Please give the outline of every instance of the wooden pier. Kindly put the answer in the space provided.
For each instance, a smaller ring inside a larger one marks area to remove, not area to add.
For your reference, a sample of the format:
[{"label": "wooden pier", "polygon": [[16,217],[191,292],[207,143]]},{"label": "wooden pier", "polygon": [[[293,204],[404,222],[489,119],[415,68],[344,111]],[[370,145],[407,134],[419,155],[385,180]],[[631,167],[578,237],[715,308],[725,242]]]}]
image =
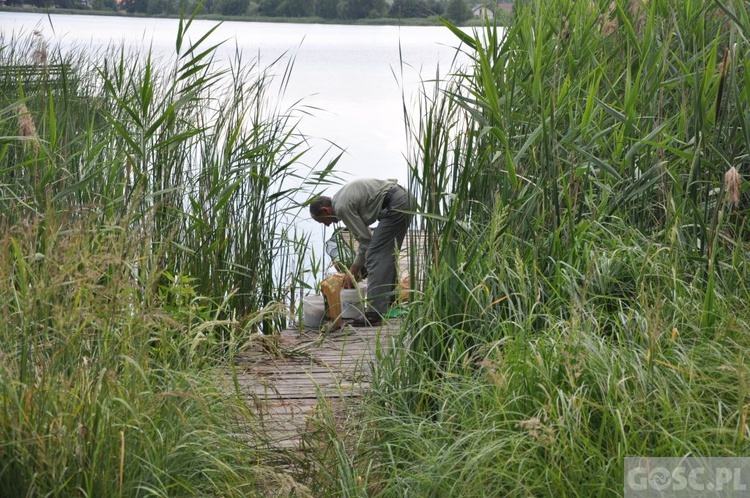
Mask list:
[{"label": "wooden pier", "polygon": [[[236,357],[237,387],[250,404],[262,434],[269,438],[266,442],[270,447],[293,450],[297,449],[308,428],[308,422],[321,401],[334,406],[345,400],[353,401],[362,396],[369,386],[373,365],[376,360],[376,351],[387,346],[387,338],[394,336],[401,326],[401,319],[389,319],[377,327],[354,327],[347,325],[342,329],[330,332],[322,332],[315,330],[285,330],[278,336],[262,336],[247,350]],[[419,260],[425,236],[419,231],[411,231],[407,236],[398,259],[399,280],[408,274],[410,251],[416,251]]]},{"label": "wooden pier", "polygon": [[273,448],[294,450],[299,448],[301,440],[308,427],[308,421],[321,401],[334,405],[343,400],[354,400],[362,395],[369,385],[372,365],[376,358],[376,350],[386,345],[385,339],[397,330],[401,320],[396,319],[377,327],[353,327],[348,325],[341,329],[329,332],[287,330],[273,338],[266,338],[236,357],[237,383],[243,396],[247,399],[257,419],[258,429],[269,439],[264,442]]}]

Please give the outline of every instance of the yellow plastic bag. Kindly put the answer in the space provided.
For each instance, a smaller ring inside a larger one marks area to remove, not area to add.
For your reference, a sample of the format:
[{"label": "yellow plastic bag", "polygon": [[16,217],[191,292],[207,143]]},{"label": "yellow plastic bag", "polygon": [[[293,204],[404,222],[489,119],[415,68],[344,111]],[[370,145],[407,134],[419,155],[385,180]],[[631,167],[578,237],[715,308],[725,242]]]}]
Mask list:
[{"label": "yellow plastic bag", "polygon": [[321,290],[325,298],[327,304],[326,309],[326,317],[334,321],[331,327],[338,327],[340,323],[342,312],[341,300],[340,296],[343,283],[345,277],[345,273],[337,273],[325,278],[321,284]]}]

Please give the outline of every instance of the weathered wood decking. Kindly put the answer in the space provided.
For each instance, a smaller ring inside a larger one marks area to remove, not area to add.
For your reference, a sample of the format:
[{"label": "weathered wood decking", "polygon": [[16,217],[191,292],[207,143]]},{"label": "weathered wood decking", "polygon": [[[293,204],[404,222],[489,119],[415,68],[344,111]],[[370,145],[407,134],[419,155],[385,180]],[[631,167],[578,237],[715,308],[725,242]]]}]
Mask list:
[{"label": "weathered wood decking", "polygon": [[[321,400],[332,404],[339,400],[359,398],[368,387],[377,348],[386,346],[385,339],[395,334],[401,324],[401,319],[390,319],[381,326],[368,328],[347,326],[341,330],[326,333],[310,330],[285,330],[277,337],[265,337],[250,349],[236,357],[237,382],[241,392],[248,400],[264,435],[270,437],[269,445],[276,448],[297,449],[306,430],[308,421]],[[422,231],[411,231],[406,238],[398,259],[399,277],[408,275],[410,250],[416,251],[419,260],[420,249],[424,242]]]},{"label": "weathered wood decking", "polygon": [[18,91],[20,85],[26,94],[43,88],[56,87],[60,87],[69,78],[73,75],[72,69],[70,64],[20,64],[16,65],[0,65],[0,92],[5,92],[10,91],[14,92]]},{"label": "weathered wood decking", "polygon": [[276,448],[297,449],[307,426],[308,421],[322,397],[328,402],[359,397],[369,385],[370,375],[377,348],[385,345],[384,339],[394,332],[400,324],[397,319],[378,327],[354,328],[348,325],[342,329],[326,333],[308,330],[303,331],[289,330],[282,332],[271,347],[255,346],[236,358],[238,382],[242,394],[246,396],[255,414],[262,433],[269,437],[269,445]]}]

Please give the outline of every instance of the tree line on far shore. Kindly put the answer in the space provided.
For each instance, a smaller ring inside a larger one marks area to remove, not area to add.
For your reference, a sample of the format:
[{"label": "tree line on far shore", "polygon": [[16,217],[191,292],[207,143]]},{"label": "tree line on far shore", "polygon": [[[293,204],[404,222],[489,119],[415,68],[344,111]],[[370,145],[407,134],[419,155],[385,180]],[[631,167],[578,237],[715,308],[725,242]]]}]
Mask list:
[{"label": "tree line on far shore", "polygon": [[[279,18],[318,18],[334,21],[338,20],[351,21],[366,19],[392,18],[397,19],[415,19],[442,16],[457,24],[472,18],[472,8],[476,5],[498,5],[496,1],[460,0],[203,0],[201,9],[203,14],[212,15]],[[157,16],[179,14],[183,9],[187,11],[194,9],[196,5],[186,5],[186,1],[195,4],[197,0],[5,0],[5,5],[11,6],[24,5],[43,8],[51,7],[72,9],[110,11],[123,11],[129,14],[143,14]]]}]

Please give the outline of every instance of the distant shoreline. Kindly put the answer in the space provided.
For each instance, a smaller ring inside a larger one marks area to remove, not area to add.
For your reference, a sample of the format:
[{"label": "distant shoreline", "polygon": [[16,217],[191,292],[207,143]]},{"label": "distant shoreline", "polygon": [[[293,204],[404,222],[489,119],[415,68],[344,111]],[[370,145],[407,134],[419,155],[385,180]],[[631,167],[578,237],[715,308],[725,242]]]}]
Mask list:
[{"label": "distant shoreline", "polygon": [[[204,15],[196,15],[195,18],[200,20],[272,23],[311,24],[349,25],[375,26],[379,25],[398,26],[442,26],[440,17],[395,19],[390,18],[361,19],[354,21],[348,21],[337,19],[327,19],[319,17],[294,18],[288,17],[244,16],[223,16],[215,14],[208,14]],[[18,12],[44,14],[82,15],[116,17],[148,18],[165,19],[179,19],[181,15],[156,15],[128,14],[123,12],[86,10],[82,9],[45,9],[29,7],[11,7],[5,6],[0,8],[0,12]],[[476,27],[484,25],[484,21],[480,19],[471,19],[461,23],[461,27]]]}]

